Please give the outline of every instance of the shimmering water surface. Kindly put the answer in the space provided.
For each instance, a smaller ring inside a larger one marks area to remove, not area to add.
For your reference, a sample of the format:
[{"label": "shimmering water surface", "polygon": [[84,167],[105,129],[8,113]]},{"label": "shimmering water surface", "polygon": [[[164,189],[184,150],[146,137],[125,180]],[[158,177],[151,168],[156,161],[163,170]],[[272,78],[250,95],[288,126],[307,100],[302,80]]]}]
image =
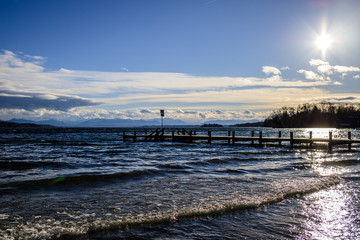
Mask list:
[{"label": "shimmering water surface", "polygon": [[[258,147],[245,144],[228,145],[223,144],[160,142],[122,142],[122,129],[104,128],[61,128],[57,129],[0,129],[0,239],[235,239],[360,239],[360,156],[359,146],[353,146],[354,151],[348,153],[347,146],[337,148],[331,153],[325,149],[319,150],[294,149],[287,146]],[[282,129],[284,137],[294,130],[296,137],[308,136],[311,130],[314,137],[328,137],[329,130],[333,131],[333,137],[347,137],[347,130],[323,129]],[[249,136],[252,129],[244,128],[233,128],[237,135]],[[277,129],[263,129],[264,136],[277,136]],[[360,138],[360,130],[351,130],[354,138]],[[214,131],[213,135],[228,134],[224,129]],[[145,129],[133,129],[140,133]],[[205,129],[196,129],[200,133]]]}]

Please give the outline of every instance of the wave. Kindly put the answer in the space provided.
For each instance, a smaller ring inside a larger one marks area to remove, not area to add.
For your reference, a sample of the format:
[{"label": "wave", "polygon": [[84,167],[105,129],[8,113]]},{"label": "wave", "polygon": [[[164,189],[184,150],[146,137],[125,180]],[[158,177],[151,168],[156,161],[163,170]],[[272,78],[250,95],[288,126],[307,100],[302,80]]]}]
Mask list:
[{"label": "wave", "polygon": [[211,158],[213,159],[209,159],[207,162],[211,164],[226,164],[230,162],[229,159]]},{"label": "wave", "polygon": [[40,161],[0,161],[0,163],[3,171],[4,170],[26,170],[36,168],[43,168],[48,167],[59,168],[68,167],[69,165],[68,163],[60,162]]},{"label": "wave", "polygon": [[40,142],[43,144],[59,145],[74,146],[101,146],[104,145],[97,142],[93,142],[77,141],[70,141],[52,140],[41,140]]},{"label": "wave", "polygon": [[90,184],[108,182],[119,180],[139,178],[146,176],[157,175],[161,174],[163,172],[156,170],[150,169],[148,170],[135,170],[127,172],[121,172],[109,174],[87,174],[72,176],[59,176],[55,178],[50,178],[24,181],[7,183],[1,186],[5,188],[10,187],[14,187],[20,189],[38,189],[49,188],[61,185],[78,185],[80,186]]},{"label": "wave", "polygon": [[184,170],[188,168],[189,167],[187,167],[184,165],[174,164],[169,163],[165,164],[160,164],[156,165],[157,167],[162,168],[176,170]]},{"label": "wave", "polygon": [[270,159],[265,158],[258,156],[260,157],[246,157],[242,158],[238,157],[220,158],[213,158],[206,161],[209,164],[224,164],[242,162],[250,162],[267,161],[271,161],[274,159],[272,158],[268,158]]},{"label": "wave", "polygon": [[322,162],[322,165],[329,166],[347,166],[360,164],[360,159],[346,159],[344,160],[340,160],[328,161]]},{"label": "wave", "polygon": [[156,224],[169,224],[183,219],[187,219],[191,220],[200,217],[217,217],[225,214],[237,212],[243,210],[257,209],[267,205],[276,203],[288,198],[301,196],[319,191],[344,182],[342,178],[336,175],[326,177],[309,179],[305,181],[300,179],[290,184],[286,183],[273,191],[263,195],[241,199],[241,198],[228,201],[212,203],[208,203],[201,206],[191,206],[175,210],[148,215],[142,215],[125,217],[110,219],[99,219],[91,221],[84,220],[77,222],[67,222],[64,228],[64,223],[55,219],[51,222],[48,220],[40,220],[37,222],[28,222],[16,226],[16,231],[2,231],[0,228],[0,235],[3,234],[5,239],[23,239],[21,238],[33,239],[91,239],[91,235],[131,229],[133,227]]},{"label": "wave", "polygon": [[3,142],[7,144],[11,143],[12,145],[29,144],[51,145],[56,145],[63,146],[61,145],[70,146],[102,146],[105,144],[101,144],[98,139],[93,141],[82,141],[66,140],[46,139],[36,139],[25,137],[23,138],[19,138],[7,139]]},{"label": "wave", "polygon": [[253,147],[253,151],[251,151],[252,148],[249,148],[247,145],[247,147],[242,150],[244,151],[234,151],[229,153],[229,154],[234,155],[242,155],[246,156],[257,155],[262,155],[266,156],[270,155],[273,156],[277,154],[283,155],[281,154],[287,154],[290,152],[289,148],[284,148],[286,147],[282,146],[283,148],[279,147],[281,148],[271,149],[273,148],[264,149],[262,148],[260,152],[258,148],[254,148]]},{"label": "wave", "polygon": [[223,170],[220,170],[214,171],[220,173],[237,174],[241,174],[248,173],[250,172],[246,170],[232,169],[227,169]]}]

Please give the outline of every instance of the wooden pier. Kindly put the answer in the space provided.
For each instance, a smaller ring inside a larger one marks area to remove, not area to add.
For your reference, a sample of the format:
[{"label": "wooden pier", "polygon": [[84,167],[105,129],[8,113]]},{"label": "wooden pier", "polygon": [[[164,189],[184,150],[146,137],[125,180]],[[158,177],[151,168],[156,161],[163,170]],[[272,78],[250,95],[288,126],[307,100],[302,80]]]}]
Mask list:
[{"label": "wooden pier", "polygon": [[251,136],[236,136],[235,131],[228,131],[226,135],[214,135],[209,130],[207,135],[197,135],[195,131],[188,131],[184,129],[176,129],[176,131],[171,131],[171,133],[166,133],[165,129],[161,129],[157,129],[149,133],[146,130],[144,133],[140,134],[135,131],[130,133],[123,132],[123,140],[144,141],[162,141],[185,142],[194,142],[198,140],[204,141],[210,144],[215,141],[218,142],[224,142],[228,144],[234,144],[238,142],[247,143],[254,145],[264,146],[270,143],[273,146],[281,146],[283,142],[292,147],[296,144],[300,144],[305,145],[305,147],[315,148],[315,144],[326,144],[329,151],[332,151],[334,145],[346,145],[348,150],[352,151],[352,144],[360,144],[360,139],[352,139],[351,132],[348,132],[347,138],[333,138],[333,133],[329,132],[329,138],[313,138],[310,130],[308,138],[295,138],[293,132],[290,132],[290,137],[283,137],[281,131],[278,132],[278,136],[274,137],[263,137],[263,132],[259,131],[257,136],[255,136],[255,131],[251,131]]}]

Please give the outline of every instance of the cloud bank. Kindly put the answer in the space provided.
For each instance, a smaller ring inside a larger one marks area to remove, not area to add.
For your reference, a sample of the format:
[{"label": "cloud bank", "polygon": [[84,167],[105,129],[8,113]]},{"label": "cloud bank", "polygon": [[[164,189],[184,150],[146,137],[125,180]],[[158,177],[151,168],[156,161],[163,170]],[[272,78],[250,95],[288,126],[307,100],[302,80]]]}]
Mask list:
[{"label": "cloud bank", "polygon": [[93,106],[101,104],[100,102],[96,102],[92,100],[84,99],[79,97],[67,96],[59,96],[46,94],[25,92],[0,90],[0,108],[17,109],[22,109],[30,111],[41,108],[51,110],[66,111],[70,109],[78,107]]},{"label": "cloud bank", "polygon": [[[48,70],[43,67],[45,57],[24,55],[5,50],[0,55],[0,118],[5,119],[27,115],[32,118],[40,117],[45,118],[119,118],[148,119],[158,116],[158,109],[163,108],[174,118],[203,120],[216,118],[220,119],[241,118],[249,119],[249,117],[264,118],[268,112],[278,107],[316,101],[320,99],[330,99],[330,96],[346,99],[350,102],[359,101],[359,94],[351,94],[351,100],[348,94],[336,94],[322,87],[339,85],[346,78],[359,79],[360,68],[351,66],[331,65],[327,62],[319,59],[310,59],[308,69],[291,70],[288,66],[279,67],[263,66],[259,76],[253,77],[199,76],[182,73],[152,72],[131,72],[123,67],[117,72],[83,71],[61,68],[57,70]],[[294,77],[283,77],[282,69],[287,74],[292,73]]]}]

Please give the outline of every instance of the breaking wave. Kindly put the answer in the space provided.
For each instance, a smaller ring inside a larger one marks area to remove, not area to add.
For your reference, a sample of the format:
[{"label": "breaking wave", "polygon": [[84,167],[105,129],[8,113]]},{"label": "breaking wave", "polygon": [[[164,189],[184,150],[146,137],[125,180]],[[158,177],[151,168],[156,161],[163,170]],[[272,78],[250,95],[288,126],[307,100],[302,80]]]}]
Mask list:
[{"label": "breaking wave", "polygon": [[[276,203],[291,197],[313,193],[344,182],[342,178],[336,175],[332,176],[317,178],[312,178],[305,181],[296,180],[295,182],[279,185],[273,191],[261,196],[249,196],[245,198],[234,199],[230,201],[206,202],[200,206],[189,206],[180,208],[176,210],[161,212],[155,214],[120,217],[116,217],[109,219],[100,219],[90,220],[84,215],[77,217],[78,222],[74,220],[66,222],[53,219],[34,219],[34,221],[21,224],[14,229],[1,230],[0,233],[6,240],[19,239],[77,239],[94,234],[104,232],[125,230],[137,226],[151,224],[169,224],[182,219],[194,219],[200,217],[206,217],[221,216],[228,213],[232,213],[243,210],[259,209],[263,206]],[[9,217],[4,215],[3,219]]]}]

